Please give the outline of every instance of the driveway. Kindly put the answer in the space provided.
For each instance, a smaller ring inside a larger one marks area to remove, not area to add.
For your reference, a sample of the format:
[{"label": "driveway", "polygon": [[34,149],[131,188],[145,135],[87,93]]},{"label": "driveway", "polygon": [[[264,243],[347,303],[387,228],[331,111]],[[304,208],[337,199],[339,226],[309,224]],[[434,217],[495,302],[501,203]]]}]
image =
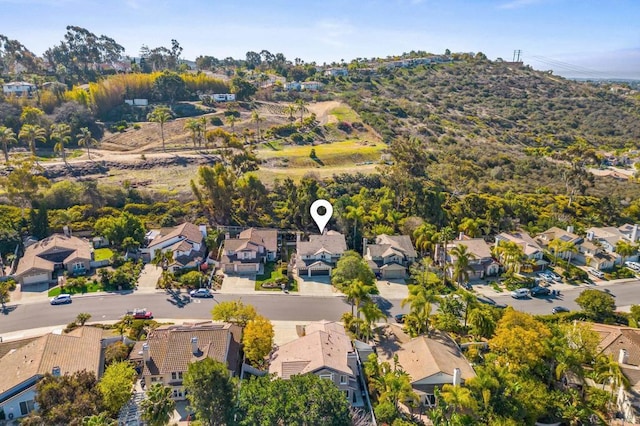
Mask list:
[{"label": "driveway", "polygon": [[330,282],[330,277],[325,277],[320,276],[316,277],[296,277],[298,283],[299,293],[300,295],[311,296],[342,296],[344,295],[333,287]]},{"label": "driveway", "polygon": [[218,293],[227,294],[255,294],[255,275],[239,276],[234,276],[224,275],[222,286]]},{"label": "driveway", "polygon": [[137,292],[142,293],[148,292],[150,293],[156,291],[156,286],[160,277],[162,273],[162,268],[149,263],[150,264],[145,264],[143,269],[138,279],[137,284]]},{"label": "driveway", "polygon": [[377,289],[378,287],[380,297],[390,300],[405,299],[408,295],[408,286],[403,279],[396,279],[392,281],[384,280],[377,280]]}]

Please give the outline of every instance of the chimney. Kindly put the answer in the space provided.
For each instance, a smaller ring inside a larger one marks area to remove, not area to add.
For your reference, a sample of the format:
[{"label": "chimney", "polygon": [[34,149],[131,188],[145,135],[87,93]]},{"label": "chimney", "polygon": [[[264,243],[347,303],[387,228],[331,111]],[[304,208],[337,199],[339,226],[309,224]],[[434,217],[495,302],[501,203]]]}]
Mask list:
[{"label": "chimney", "polygon": [[569,233],[573,234],[574,232],[574,226],[571,225],[567,226],[567,230],[566,228],[567,233]]},{"label": "chimney", "polygon": [[368,242],[367,238],[363,238],[363,254],[362,252],[363,258],[366,254],[367,250],[367,242]]},{"label": "chimney", "polygon": [[64,227],[63,225],[63,232],[66,237],[70,237],[71,235],[71,231],[69,227],[70,226],[65,225]]},{"label": "chimney", "polygon": [[150,361],[149,347],[148,343],[144,343],[142,347],[143,359],[145,363]]},{"label": "chimney", "polygon": [[228,232],[226,233],[225,234],[225,239],[227,239],[227,240],[231,238],[230,235],[230,233]]},{"label": "chimney", "polygon": [[204,239],[205,238],[207,237],[207,230],[206,225],[202,224],[203,225],[199,225],[199,229]]},{"label": "chimney", "polygon": [[191,340],[192,353],[193,355],[197,355],[199,353],[198,344],[198,338],[196,337],[192,337]]},{"label": "chimney", "polygon": [[618,364],[622,365],[623,364],[627,364],[628,360],[628,354],[626,350],[624,349],[620,349],[619,351]]},{"label": "chimney", "polygon": [[592,231],[588,231],[586,235],[588,241],[592,241],[594,237],[594,232]]},{"label": "chimney", "polygon": [[459,386],[461,383],[461,370],[458,368],[454,368],[453,373],[453,386]]},{"label": "chimney", "polygon": [[465,235],[464,232],[460,232],[458,236],[458,240],[463,240]]},{"label": "chimney", "polygon": [[634,224],[631,235],[631,241],[634,245],[638,238],[638,224]]},{"label": "chimney", "polygon": [[301,241],[301,234],[302,233],[298,232],[296,234],[296,242],[298,245]]}]

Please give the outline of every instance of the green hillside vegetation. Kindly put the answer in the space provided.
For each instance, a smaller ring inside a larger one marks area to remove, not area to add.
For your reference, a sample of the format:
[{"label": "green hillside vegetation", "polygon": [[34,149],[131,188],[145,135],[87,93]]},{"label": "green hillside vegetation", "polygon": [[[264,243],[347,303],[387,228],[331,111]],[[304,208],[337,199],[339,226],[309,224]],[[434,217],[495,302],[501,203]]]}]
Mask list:
[{"label": "green hillside vegetation", "polygon": [[[388,143],[413,137],[420,141],[420,149],[430,154],[425,172],[432,180],[441,182],[449,191],[465,193],[471,191],[498,193],[539,190],[562,191],[566,185],[562,174],[572,162],[579,168],[599,165],[602,150],[628,149],[637,146],[640,135],[640,102],[626,90],[616,93],[610,85],[601,87],[572,81],[541,72],[497,62],[471,59],[438,66],[421,66],[393,70],[379,69],[375,75],[358,74],[337,79],[329,88],[358,112],[364,123],[371,125]],[[607,185],[593,184],[589,193],[601,195],[637,196],[637,188],[616,184],[607,179]]]}]

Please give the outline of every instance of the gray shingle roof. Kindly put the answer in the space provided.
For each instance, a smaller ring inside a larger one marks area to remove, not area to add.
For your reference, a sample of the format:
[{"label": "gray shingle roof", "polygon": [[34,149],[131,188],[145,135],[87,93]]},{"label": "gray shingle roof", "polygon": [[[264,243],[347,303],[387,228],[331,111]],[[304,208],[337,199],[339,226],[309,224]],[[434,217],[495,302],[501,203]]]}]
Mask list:
[{"label": "gray shingle roof", "polygon": [[346,240],[344,235],[334,231],[329,231],[325,234],[320,235],[314,234],[309,236],[309,241],[301,241],[297,243],[297,252],[299,256],[309,255],[313,255],[323,250],[333,254],[341,255],[343,253],[347,250]]}]

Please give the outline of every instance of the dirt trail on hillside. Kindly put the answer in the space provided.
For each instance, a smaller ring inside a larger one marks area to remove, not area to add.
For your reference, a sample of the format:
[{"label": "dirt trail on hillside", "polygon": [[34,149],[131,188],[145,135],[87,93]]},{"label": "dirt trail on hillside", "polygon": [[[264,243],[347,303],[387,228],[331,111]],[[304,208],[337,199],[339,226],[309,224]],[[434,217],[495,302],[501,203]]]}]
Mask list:
[{"label": "dirt trail on hillside", "polygon": [[321,125],[323,125],[338,122],[337,118],[333,115],[329,114],[330,111],[343,105],[343,103],[338,101],[327,101],[323,102],[320,102],[308,104],[306,105],[306,109],[311,113],[315,113],[318,120]]}]

